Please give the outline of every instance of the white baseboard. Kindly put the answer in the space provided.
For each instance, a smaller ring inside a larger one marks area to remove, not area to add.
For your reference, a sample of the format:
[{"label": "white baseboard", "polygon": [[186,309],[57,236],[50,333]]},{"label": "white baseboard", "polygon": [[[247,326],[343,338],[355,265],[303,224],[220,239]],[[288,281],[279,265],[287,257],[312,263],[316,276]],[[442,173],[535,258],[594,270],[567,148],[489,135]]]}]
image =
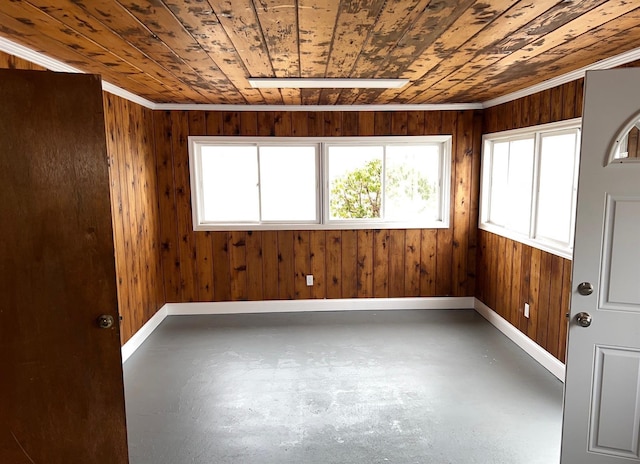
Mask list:
[{"label": "white baseboard", "polygon": [[155,315],[136,332],[121,348],[122,358],[122,363],[126,362],[129,358],[142,344],[168,315],[167,310],[167,306],[166,304],[158,310]]},{"label": "white baseboard", "polygon": [[323,311],[372,310],[442,309],[469,309],[473,308],[475,298],[471,297],[430,297],[428,298],[374,298],[352,299],[291,300],[251,301],[187,303],[167,303],[137,332],[122,347],[122,363],[126,362],[167,316],[172,315],[240,314],[251,313],[296,312]]},{"label": "white baseboard", "polygon": [[330,311],[393,310],[465,309],[474,309],[511,340],[559,379],[564,382],[565,366],[558,360],[483,303],[473,297],[429,297],[427,298],[382,298],[336,299],[280,300],[188,303],[167,303],[137,332],[122,347],[122,363],[126,362],[167,316],[174,315],[199,315],[295,312]]},{"label": "white baseboard", "polygon": [[565,378],[565,365],[535,342],[532,340],[485,304],[479,300],[475,299],[475,310],[491,323],[495,327],[544,367],[556,377],[563,382]]},{"label": "white baseboard", "polygon": [[195,315],[218,314],[270,313],[283,312],[343,311],[364,310],[415,310],[438,309],[470,309],[474,307],[475,297],[424,297],[422,298],[371,298],[282,300],[256,301],[214,302],[184,303],[170,303],[166,304],[168,315]]}]

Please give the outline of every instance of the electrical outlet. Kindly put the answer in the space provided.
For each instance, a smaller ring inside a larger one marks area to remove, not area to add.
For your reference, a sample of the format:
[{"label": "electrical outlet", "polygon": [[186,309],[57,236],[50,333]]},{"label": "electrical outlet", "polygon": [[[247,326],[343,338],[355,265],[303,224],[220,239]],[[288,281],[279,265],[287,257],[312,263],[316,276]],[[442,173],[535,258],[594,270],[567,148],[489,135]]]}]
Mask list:
[{"label": "electrical outlet", "polygon": [[309,286],[313,286],[313,275],[306,275],[306,285]]},{"label": "electrical outlet", "polygon": [[530,314],[530,307],[528,303],[525,303],[524,306],[524,314],[525,318],[529,318]]}]

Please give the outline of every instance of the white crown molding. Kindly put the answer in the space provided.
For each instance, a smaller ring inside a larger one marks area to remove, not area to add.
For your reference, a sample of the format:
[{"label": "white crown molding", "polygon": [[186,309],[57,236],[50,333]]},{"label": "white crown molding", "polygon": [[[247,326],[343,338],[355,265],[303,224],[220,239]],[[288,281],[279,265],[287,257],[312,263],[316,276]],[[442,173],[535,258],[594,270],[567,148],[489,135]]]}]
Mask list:
[{"label": "white crown molding", "polygon": [[[509,102],[584,77],[587,71],[613,68],[640,59],[640,47],[633,50],[608,58],[599,61],[593,64],[518,91],[514,92],[480,103],[421,104],[347,105],[258,105],[192,104],[177,104],[155,103],[103,80],[103,90],[153,110],[187,110],[210,111],[356,111],[426,111],[471,110],[487,108]],[[0,37],[0,50],[46,68],[52,71],[78,73],[83,73],[74,67],[18,44],[4,37]]]},{"label": "white crown molding", "polygon": [[[0,50],[12,55],[23,59],[52,71],[74,73],[82,73],[84,72],[67,64],[52,58],[2,37],[0,37]],[[102,80],[102,87],[105,91],[146,107],[150,109],[155,109],[156,104],[146,99],[112,84],[106,81]]]},{"label": "white crown molding", "polygon": [[610,69],[640,59],[640,47],[621,54],[601,60],[595,63],[565,74],[552,78],[530,87],[498,97],[494,99],[483,102],[483,108],[487,108],[495,106],[534,94],[584,77],[587,71],[605,69]]}]

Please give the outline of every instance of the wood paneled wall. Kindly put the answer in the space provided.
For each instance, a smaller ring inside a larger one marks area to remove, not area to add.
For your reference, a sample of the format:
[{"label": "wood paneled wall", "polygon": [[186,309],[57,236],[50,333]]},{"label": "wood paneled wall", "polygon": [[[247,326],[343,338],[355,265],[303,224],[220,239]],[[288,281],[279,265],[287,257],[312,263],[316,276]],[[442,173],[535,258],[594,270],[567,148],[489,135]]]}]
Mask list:
[{"label": "wood paneled wall", "polygon": [[[476,297],[487,305],[554,356],[564,362],[567,330],[567,321],[565,315],[568,310],[571,291],[571,261],[495,234],[480,230],[479,235]],[[530,303],[530,318],[524,318],[524,303]]]},{"label": "wood paneled wall", "polygon": [[[156,111],[154,115],[155,140],[160,201],[162,267],[167,302],[261,300],[286,299],[432,296],[473,296],[475,277],[480,151],[482,113],[472,111],[448,112],[238,112]],[[371,230],[194,232],[192,227],[187,140],[187,135],[332,136],[402,135],[428,135],[453,134],[452,196],[451,227],[447,229]],[[314,274],[314,286],[306,287],[305,274]]]},{"label": "wood paneled wall", "polygon": [[[152,111],[104,91],[103,95],[108,154],[110,159],[110,180],[119,309],[122,318],[121,329],[121,342],[125,342],[150,319],[164,303],[164,292],[158,247],[158,219],[156,169],[153,142]],[[42,70],[46,69],[0,51],[0,68]]]},{"label": "wood paneled wall", "polygon": [[[567,329],[567,320],[565,315],[569,310],[571,287],[571,261],[523,244],[479,229],[478,234],[478,259],[476,297],[564,363]],[[520,128],[580,117],[582,113],[584,78],[500,105],[486,109],[484,115],[484,133],[488,133]],[[530,304],[530,319],[524,317],[524,302]]]},{"label": "wood paneled wall", "polygon": [[110,160],[110,173],[111,195],[119,305],[121,317],[121,338],[123,344],[148,321],[165,302],[159,247],[159,230],[158,199],[155,153],[153,142],[153,111],[107,92],[103,92],[108,153]]},{"label": "wood paneled wall", "polygon": [[581,117],[583,100],[584,79],[580,79],[556,87],[499,105],[484,109],[484,117],[483,134],[521,128]]}]

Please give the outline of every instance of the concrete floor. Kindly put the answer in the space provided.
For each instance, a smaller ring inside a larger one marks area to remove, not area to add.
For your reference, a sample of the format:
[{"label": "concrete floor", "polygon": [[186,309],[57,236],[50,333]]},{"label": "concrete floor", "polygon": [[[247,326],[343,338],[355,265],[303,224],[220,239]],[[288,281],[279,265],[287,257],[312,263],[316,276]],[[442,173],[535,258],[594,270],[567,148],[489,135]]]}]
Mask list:
[{"label": "concrete floor", "polygon": [[563,384],[472,310],[300,313],[168,317],[124,366],[130,455],[131,464],[251,464],[414,463],[551,464],[559,462]]}]

